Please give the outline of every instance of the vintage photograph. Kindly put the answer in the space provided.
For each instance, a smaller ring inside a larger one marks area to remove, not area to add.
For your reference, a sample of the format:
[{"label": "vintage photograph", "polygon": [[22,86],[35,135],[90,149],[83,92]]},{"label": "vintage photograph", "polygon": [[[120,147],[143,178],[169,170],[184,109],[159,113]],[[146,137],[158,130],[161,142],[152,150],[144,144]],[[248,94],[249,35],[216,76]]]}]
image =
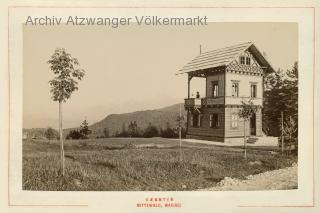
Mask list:
[{"label": "vintage photograph", "polygon": [[298,24],[293,22],[211,22],[204,26],[145,26],[131,25],[114,28],[102,26],[23,26],[23,74],[22,189],[26,191],[223,191],[290,190],[298,189],[298,74],[299,67],[298,54]]}]

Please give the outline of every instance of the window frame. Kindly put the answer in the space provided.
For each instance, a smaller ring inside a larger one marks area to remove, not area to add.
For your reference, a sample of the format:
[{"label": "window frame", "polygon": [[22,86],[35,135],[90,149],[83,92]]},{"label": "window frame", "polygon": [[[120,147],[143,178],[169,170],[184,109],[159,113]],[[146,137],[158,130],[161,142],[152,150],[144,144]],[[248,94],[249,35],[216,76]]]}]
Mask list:
[{"label": "window frame", "polygon": [[[220,114],[216,113],[212,113],[211,115],[210,113],[209,122],[209,127],[212,128],[220,128],[220,116],[221,118]],[[216,119],[213,118],[216,116]]]},{"label": "window frame", "polygon": [[[232,81],[232,83],[231,87],[232,91],[231,96],[234,97],[239,97],[239,82],[237,81]],[[236,94],[235,96],[234,94],[233,86],[234,86],[235,84]]]},{"label": "window frame", "polygon": [[234,113],[232,114],[231,115],[231,129],[238,129],[239,125],[239,118],[238,114]]},{"label": "window frame", "polygon": [[246,64],[246,57],[244,56],[240,56],[239,60],[240,62],[240,64]]},{"label": "window frame", "polygon": [[[253,98],[257,98],[257,91],[258,87],[257,89],[257,83],[251,83],[250,86],[250,97]],[[252,89],[255,88],[254,90]]]},{"label": "window frame", "polygon": [[[216,98],[219,97],[219,81],[211,81],[212,89],[212,95],[211,93],[212,98]],[[215,85],[217,90],[216,95],[214,95],[215,89]]]},{"label": "window frame", "polygon": [[245,65],[251,65],[251,57],[245,57]]}]

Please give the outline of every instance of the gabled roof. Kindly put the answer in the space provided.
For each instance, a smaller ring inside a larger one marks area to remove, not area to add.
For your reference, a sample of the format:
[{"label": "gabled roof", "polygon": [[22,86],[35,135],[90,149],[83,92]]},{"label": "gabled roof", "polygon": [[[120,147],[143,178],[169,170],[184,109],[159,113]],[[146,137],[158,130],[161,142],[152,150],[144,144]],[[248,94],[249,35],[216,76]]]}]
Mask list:
[{"label": "gabled roof", "polygon": [[239,44],[223,48],[205,52],[196,57],[182,68],[175,74],[180,74],[193,72],[222,66],[227,66],[234,60],[242,53],[248,49],[252,54],[260,65],[265,68],[267,72],[272,72],[273,70],[272,66],[269,63],[255,46],[252,42],[248,42]]}]

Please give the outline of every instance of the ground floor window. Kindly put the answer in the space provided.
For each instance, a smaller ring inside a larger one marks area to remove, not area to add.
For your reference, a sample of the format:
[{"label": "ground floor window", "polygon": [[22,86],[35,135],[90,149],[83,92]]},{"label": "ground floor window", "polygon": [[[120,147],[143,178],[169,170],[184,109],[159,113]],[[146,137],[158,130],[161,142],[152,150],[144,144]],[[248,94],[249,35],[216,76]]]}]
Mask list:
[{"label": "ground floor window", "polygon": [[201,127],[201,118],[202,118],[201,114],[198,114],[198,120],[197,118],[198,122],[197,126],[200,127]]},{"label": "ground floor window", "polygon": [[211,114],[209,118],[209,126],[212,128],[216,128],[220,127],[220,123],[219,116],[220,118],[219,114],[218,114],[214,113],[216,114]]},{"label": "ground floor window", "polygon": [[201,125],[202,115],[200,114],[191,114],[190,121],[191,126],[194,127],[201,127]]},{"label": "ground floor window", "polygon": [[231,127],[233,128],[237,128],[238,126],[238,115],[236,114],[232,114],[231,117]]}]

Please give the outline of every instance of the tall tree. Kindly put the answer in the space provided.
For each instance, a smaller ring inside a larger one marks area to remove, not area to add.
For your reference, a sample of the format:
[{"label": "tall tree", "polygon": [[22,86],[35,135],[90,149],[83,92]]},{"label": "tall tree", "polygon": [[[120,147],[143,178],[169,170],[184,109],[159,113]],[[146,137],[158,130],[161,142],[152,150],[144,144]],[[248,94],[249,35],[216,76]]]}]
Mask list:
[{"label": "tall tree", "polygon": [[276,136],[280,136],[281,112],[283,112],[285,118],[292,117],[297,124],[298,122],[298,62],[295,62],[292,69],[286,71],[279,70],[276,72],[267,74],[264,78],[264,85],[265,89],[264,96],[263,121],[264,131],[269,135]]},{"label": "tall tree", "polygon": [[79,63],[77,59],[72,57],[71,54],[67,53],[65,49],[61,48],[57,48],[53,54],[48,62],[52,71],[55,76],[52,80],[49,81],[51,88],[52,97],[53,101],[57,101],[59,104],[59,130],[61,149],[61,165],[62,175],[64,175],[64,148],[63,144],[62,123],[62,103],[69,99],[74,91],[78,90],[78,84],[77,80],[82,80],[86,72],[82,69],[80,69]]}]

